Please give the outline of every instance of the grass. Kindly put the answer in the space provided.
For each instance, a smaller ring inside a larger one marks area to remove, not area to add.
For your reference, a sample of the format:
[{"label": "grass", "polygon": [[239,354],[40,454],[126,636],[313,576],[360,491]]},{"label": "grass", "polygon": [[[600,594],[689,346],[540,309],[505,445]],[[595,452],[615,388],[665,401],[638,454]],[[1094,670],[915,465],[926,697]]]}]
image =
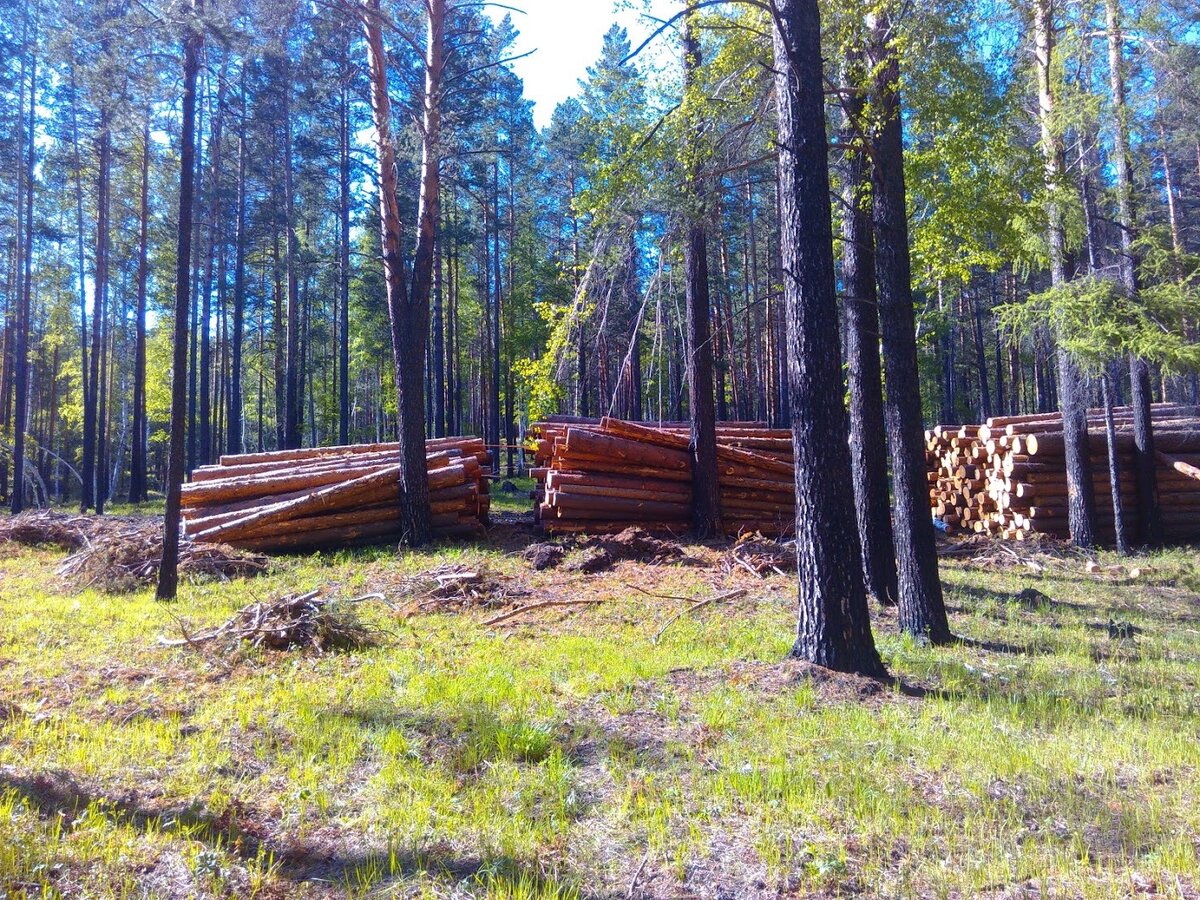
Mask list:
[{"label": "grass", "polygon": [[[894,614],[876,609],[876,635],[897,686],[829,676],[786,661],[796,598],[793,580],[724,573],[717,565],[652,566],[626,562],[609,574],[532,573],[509,544],[395,554],[382,549],[280,559],[269,575],[251,582],[187,585],[174,606],[156,605],[149,590],[122,596],[73,591],[53,581],[58,552],[0,548],[0,892],[16,896],[482,896],[513,899],[618,896],[969,896],[1194,897],[1200,886],[1200,693],[1200,578],[1190,551],[1159,554],[1151,577],[1132,582],[1086,576],[1076,567],[1039,574],[946,562],[943,576],[955,630],[971,642],[935,650],[897,637]],[[393,588],[407,576],[446,562],[486,568],[525,603],[549,596],[584,596],[604,604],[530,612],[499,631],[482,625],[495,609],[398,619],[383,605],[362,605],[363,619],[388,631],[379,647],[326,656],[249,652],[227,659],[156,645],[159,634],[178,635],[177,615],[195,627],[221,622],[250,600],[327,586],[348,597]],[[630,588],[700,598],[739,585],[748,595],[679,619],[655,644],[652,635],[681,605]],[[1014,596],[1032,585],[1049,599],[1030,609]],[[1134,637],[1112,637],[1109,622],[1135,625]],[[690,554],[711,564],[715,552],[694,546]]]}]

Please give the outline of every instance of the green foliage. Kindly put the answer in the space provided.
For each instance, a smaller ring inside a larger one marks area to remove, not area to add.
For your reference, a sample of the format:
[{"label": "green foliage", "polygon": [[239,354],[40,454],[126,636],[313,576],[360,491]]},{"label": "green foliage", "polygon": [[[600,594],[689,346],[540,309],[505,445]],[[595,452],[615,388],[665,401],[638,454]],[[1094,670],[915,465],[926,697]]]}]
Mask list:
[{"label": "green foliage", "polygon": [[1129,297],[1118,282],[1108,278],[1084,277],[1030,297],[1025,302],[1001,305],[996,311],[1000,326],[1015,335],[1027,334],[1041,328],[1051,328],[1061,346],[1087,371],[1099,373],[1113,360],[1133,355],[1158,365],[1168,372],[1195,371],[1200,368],[1200,345],[1186,335],[1185,322],[1180,316],[1189,306],[1177,302],[1182,292],[1177,289],[1153,289],[1140,295],[1140,302]]}]

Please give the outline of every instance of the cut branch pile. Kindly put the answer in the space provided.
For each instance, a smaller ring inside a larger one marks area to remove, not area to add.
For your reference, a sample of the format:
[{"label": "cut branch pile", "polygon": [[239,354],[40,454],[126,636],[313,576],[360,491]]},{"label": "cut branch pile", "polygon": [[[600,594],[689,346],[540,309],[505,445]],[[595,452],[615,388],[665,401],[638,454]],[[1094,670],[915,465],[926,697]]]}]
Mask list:
[{"label": "cut branch pile", "polygon": [[[156,581],[163,550],[161,518],[145,516],[82,516],[49,511],[33,511],[0,520],[0,545],[7,543],[33,546],[54,545],[73,552],[57,569],[57,574],[79,588],[98,587],[111,592],[131,591]],[[179,570],[184,577],[226,579],[255,576],[268,570],[268,560],[261,555],[219,544],[199,543],[186,539],[179,547]]]},{"label": "cut branch pile", "polygon": [[[293,551],[397,540],[402,537],[397,511],[401,493],[397,444],[372,444],[223,456],[218,464],[197,469],[182,495],[184,533],[198,541],[216,542],[263,551]],[[483,468],[490,460],[481,438],[433,438],[426,442],[428,476],[434,531],[438,536],[473,536],[482,532],[491,502]]]},{"label": "cut branch pile", "polygon": [[[1069,538],[1065,449],[1060,414],[989,418],[985,426],[939,427],[925,433],[931,509],[951,533],[966,532],[1022,541],[1037,534],[1060,538]],[[1165,535],[1172,542],[1200,539],[1200,407],[1161,404],[1153,407],[1159,501],[1162,511]],[[1089,411],[1089,441],[1100,538],[1110,541],[1114,539],[1115,525],[1108,466],[1108,448],[1103,411]],[[1114,410],[1120,475],[1119,486],[1126,528],[1135,535],[1140,520],[1134,464],[1133,409],[1124,407]]]},{"label": "cut branch pile", "polygon": [[354,650],[375,644],[378,631],[361,623],[351,609],[356,601],[345,603],[322,598],[319,590],[272,601],[251,603],[215,629],[191,633],[180,622],[181,639],[159,638],[160,644],[168,647],[189,646],[199,649],[208,644],[214,644],[225,652],[230,652],[243,643],[275,650],[308,649],[321,653],[333,650]]},{"label": "cut branch pile", "polygon": [[[546,533],[617,533],[632,525],[651,531],[677,533],[688,530],[691,518],[692,470],[687,426],[674,423],[655,427],[606,417],[598,422],[553,420],[533,425],[537,519]],[[720,423],[717,430],[721,516],[724,529],[731,534],[759,532],[765,535],[781,535],[794,531],[795,499],[791,436],[788,430],[770,429],[758,423]]]}]

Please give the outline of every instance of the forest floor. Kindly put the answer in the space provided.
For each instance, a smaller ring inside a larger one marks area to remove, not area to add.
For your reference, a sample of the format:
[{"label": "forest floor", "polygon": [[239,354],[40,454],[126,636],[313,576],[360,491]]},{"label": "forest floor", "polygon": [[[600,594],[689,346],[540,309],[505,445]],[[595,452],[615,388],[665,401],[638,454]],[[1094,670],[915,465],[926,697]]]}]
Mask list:
[{"label": "forest floor", "polygon": [[[899,637],[893,611],[874,609],[877,639],[895,683],[832,675],[786,658],[795,624],[795,574],[752,574],[724,545],[680,545],[678,559],[626,560],[593,574],[570,568],[596,551],[572,549],[560,567],[536,571],[521,551],[537,538],[509,512],[486,542],[399,554],[387,548],[276,559],[258,579],[186,584],[176,604],[156,604],[150,587],[118,595],[61,581],[62,549],[0,545],[0,891],[12,896],[291,897],[393,896],[537,898],[584,897],[1200,897],[1200,569],[1195,551],[1174,551],[1138,561],[1147,571],[1103,567],[1091,574],[1070,554],[1021,559],[989,546],[943,563],[943,578],[959,645],[933,649]],[[344,599],[383,594],[347,607],[372,632],[366,646],[341,652],[281,651],[195,639],[248,604],[318,590]],[[462,576],[463,589],[438,590],[429,572]],[[592,602],[534,608],[491,623],[507,611],[548,601]],[[167,645],[186,631],[196,644]]]}]

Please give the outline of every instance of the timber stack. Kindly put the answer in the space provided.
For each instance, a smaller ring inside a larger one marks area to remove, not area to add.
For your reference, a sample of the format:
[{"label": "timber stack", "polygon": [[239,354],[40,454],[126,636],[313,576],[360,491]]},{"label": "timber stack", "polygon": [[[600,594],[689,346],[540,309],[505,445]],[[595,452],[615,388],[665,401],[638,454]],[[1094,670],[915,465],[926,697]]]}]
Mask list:
[{"label": "timber stack", "polygon": [[[199,468],[182,491],[183,532],[193,539],[260,551],[311,550],[401,539],[397,510],[401,494],[397,442],[242,454],[223,456],[218,464]],[[482,438],[453,437],[426,441],[426,463],[435,535],[446,537],[480,535],[487,520],[490,501],[484,469],[490,461]]]},{"label": "timber stack", "polygon": [[[1069,538],[1065,446],[1060,413],[989,418],[983,426],[940,426],[925,433],[931,510],[950,533],[969,532],[1019,540],[1038,534]],[[1160,404],[1152,407],[1159,500],[1166,539],[1173,541],[1200,540],[1200,407]],[[1089,443],[1100,538],[1111,542],[1115,535],[1115,519],[1109,471],[1107,435],[1103,410],[1088,411]],[[1118,486],[1127,534],[1135,540],[1140,522],[1134,463],[1133,410],[1122,406],[1113,411],[1119,472]]]},{"label": "timber stack", "polygon": [[[554,419],[533,425],[536,517],[543,530],[550,534],[618,532],[632,525],[651,531],[679,533],[689,530],[691,520],[692,480],[689,428],[685,423],[645,424],[604,417],[600,420]],[[718,423],[718,472],[722,526],[730,534],[761,532],[765,535],[782,536],[794,532],[795,510],[794,470],[790,430],[770,429],[761,423]]]}]

